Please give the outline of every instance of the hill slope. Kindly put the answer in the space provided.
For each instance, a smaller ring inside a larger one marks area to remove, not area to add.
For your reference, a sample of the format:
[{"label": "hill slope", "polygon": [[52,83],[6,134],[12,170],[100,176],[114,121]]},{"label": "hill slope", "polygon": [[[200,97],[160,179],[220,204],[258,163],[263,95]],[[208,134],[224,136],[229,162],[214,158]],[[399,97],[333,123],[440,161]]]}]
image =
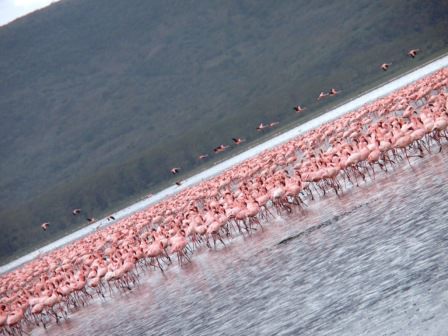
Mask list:
[{"label": "hill slope", "polygon": [[[319,92],[334,87],[343,89],[342,99],[361,89],[426,60],[446,48],[448,40],[448,4],[444,1],[337,1],[229,1],[223,2],[84,0],[65,0],[0,28],[0,155],[0,219],[6,232],[0,239],[0,256],[4,258],[25,247],[34,246],[52,237],[39,231],[39,223],[46,220],[53,223],[51,234],[56,235],[83,224],[70,216],[71,207],[81,207],[97,215],[117,206],[130,197],[167,183],[171,166],[181,166],[185,172],[199,166],[196,155],[208,152],[219,143],[229,143],[230,137],[241,136],[253,141],[258,135],[254,128],[260,122],[276,120],[286,123],[296,120],[292,106],[298,103],[306,105],[309,113],[319,113],[330,101],[318,105],[315,99]],[[407,50],[417,47],[424,50],[415,61],[406,57]],[[393,62],[390,72],[384,73],[378,69],[382,62]]]}]

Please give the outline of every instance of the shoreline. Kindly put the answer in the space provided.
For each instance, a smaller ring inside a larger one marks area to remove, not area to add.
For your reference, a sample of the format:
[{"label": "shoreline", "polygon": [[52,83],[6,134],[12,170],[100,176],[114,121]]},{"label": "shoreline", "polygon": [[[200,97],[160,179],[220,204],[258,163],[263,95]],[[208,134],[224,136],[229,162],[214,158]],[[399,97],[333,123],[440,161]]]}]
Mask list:
[{"label": "shoreline", "polygon": [[34,259],[40,255],[58,248],[84,237],[89,234],[94,232],[100,228],[109,226],[122,219],[142,210],[202,181],[210,178],[264,151],[279,145],[320,126],[325,123],[332,121],[368,103],[385,96],[448,65],[448,55],[446,54],[438,57],[417,68],[404,73],[346,101],[326,112],[300,125],[284,131],[280,134],[276,133],[273,137],[251,147],[243,152],[239,153],[200,172],[183,180],[183,184],[180,187],[176,186],[171,186],[161,191],[149,198],[141,200],[126,207],[112,214],[117,220],[109,222],[104,218],[91,225],[85,227],[52,242],[41,248],[16,259],[4,265],[0,266],[0,274],[6,273]]}]

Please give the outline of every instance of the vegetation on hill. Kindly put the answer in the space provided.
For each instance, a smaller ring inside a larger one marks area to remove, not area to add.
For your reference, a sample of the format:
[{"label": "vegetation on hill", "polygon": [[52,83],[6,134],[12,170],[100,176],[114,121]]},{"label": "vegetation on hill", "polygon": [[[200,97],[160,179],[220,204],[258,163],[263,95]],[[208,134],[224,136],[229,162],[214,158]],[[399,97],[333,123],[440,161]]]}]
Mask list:
[{"label": "vegetation on hill", "polygon": [[[175,181],[168,171],[172,166],[181,166],[184,174],[207,163],[196,159],[199,154],[208,153],[213,161],[221,158],[211,150],[220,143],[231,144],[231,137],[245,137],[249,143],[260,136],[255,127],[261,122],[298,123],[359,91],[417,65],[446,50],[448,39],[448,3],[444,1],[393,0],[287,1],[232,1],[64,0],[0,28],[0,155],[0,219],[3,233],[0,237],[0,262],[87,223],[71,215],[71,208],[80,207],[95,217],[123,205],[126,201]],[[333,87],[344,90],[337,98],[316,102],[319,92]],[[297,103],[307,107],[304,117],[298,117],[291,108]],[[415,60],[406,56],[407,50],[419,47],[422,51]],[[51,229],[44,233],[39,227],[42,221],[52,222]],[[385,74],[379,67],[382,62],[391,62],[392,66]]]}]

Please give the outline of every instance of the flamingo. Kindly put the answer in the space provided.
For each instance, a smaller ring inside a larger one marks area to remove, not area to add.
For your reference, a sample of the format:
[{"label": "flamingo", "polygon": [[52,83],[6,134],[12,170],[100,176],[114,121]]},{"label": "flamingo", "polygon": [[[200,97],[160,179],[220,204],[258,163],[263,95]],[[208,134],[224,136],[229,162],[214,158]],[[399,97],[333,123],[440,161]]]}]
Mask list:
[{"label": "flamingo", "polygon": [[232,141],[237,145],[238,145],[245,141],[245,139],[237,138],[232,138]]},{"label": "flamingo", "polygon": [[329,94],[330,96],[334,96],[341,92],[342,91],[337,91],[336,89],[332,88],[331,90],[330,88]]},{"label": "flamingo", "polygon": [[295,112],[296,111],[298,113],[304,112],[303,111],[307,108],[303,108],[299,105],[298,105],[293,108]]},{"label": "flamingo", "polygon": [[6,312],[6,305],[2,304],[0,307],[0,328],[4,326],[6,323],[8,315]]},{"label": "flamingo", "polygon": [[175,175],[176,174],[180,171],[180,168],[174,167],[176,168],[173,168],[170,170],[171,174]]},{"label": "flamingo", "polygon": [[81,213],[81,209],[79,208],[77,208],[73,210],[72,213],[74,216],[79,215]]},{"label": "flamingo", "polygon": [[381,65],[381,69],[384,71],[387,71],[390,66],[392,63],[384,63]]},{"label": "flamingo", "polygon": [[420,50],[421,49],[413,49],[409,51],[407,55],[413,58],[415,58],[415,57]]},{"label": "flamingo", "polygon": [[329,95],[329,93],[321,92],[320,93],[317,99],[318,100],[320,100],[324,98]]},{"label": "flamingo", "polygon": [[42,223],[41,226],[42,230],[45,231],[47,230],[50,224],[49,222],[44,222],[46,223]]},{"label": "flamingo", "polygon": [[199,155],[198,158],[200,160],[202,160],[208,157],[208,154],[201,154],[203,155]]},{"label": "flamingo", "polygon": [[262,123],[261,123],[257,126],[256,130],[259,131],[263,130],[264,129],[269,127],[270,126]]},{"label": "flamingo", "polygon": [[218,146],[213,149],[215,153],[219,153],[224,151],[230,146],[222,144]]}]

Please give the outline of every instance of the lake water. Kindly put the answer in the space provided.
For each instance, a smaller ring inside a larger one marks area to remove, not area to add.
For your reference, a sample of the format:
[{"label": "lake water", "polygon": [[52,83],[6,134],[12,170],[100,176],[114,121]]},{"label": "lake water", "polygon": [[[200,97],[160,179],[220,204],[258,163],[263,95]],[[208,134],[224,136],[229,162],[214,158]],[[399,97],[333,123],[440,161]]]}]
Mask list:
[{"label": "lake water", "polygon": [[376,180],[356,187],[348,187],[341,198],[331,196],[311,202],[304,211],[278,217],[264,225],[264,230],[247,237],[238,237],[226,242],[226,246],[213,251],[206,249],[195,251],[191,263],[183,267],[170,265],[163,276],[159,271],[148,271],[140,276],[140,285],[125,294],[115,293],[104,300],[96,300],[76,312],[72,312],[68,320],[58,325],[53,323],[46,331],[41,328],[34,329],[31,335],[383,335],[446,335],[448,330],[448,190],[448,146],[444,145],[443,152],[411,161],[412,167],[405,161],[389,174],[378,174]]}]

